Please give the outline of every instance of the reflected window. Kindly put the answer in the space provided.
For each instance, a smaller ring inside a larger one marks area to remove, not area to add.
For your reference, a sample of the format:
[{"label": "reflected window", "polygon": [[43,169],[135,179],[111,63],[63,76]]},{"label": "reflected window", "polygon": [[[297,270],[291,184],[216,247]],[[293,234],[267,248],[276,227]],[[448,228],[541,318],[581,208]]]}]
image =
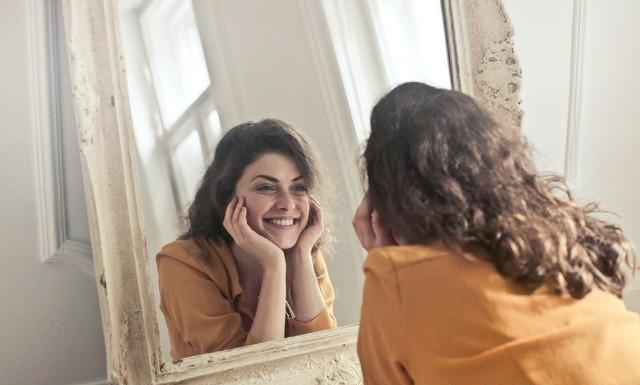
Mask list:
[{"label": "reflected window", "polygon": [[447,44],[441,0],[369,0],[369,6],[380,52],[388,83],[391,87],[407,81],[420,81],[438,87],[451,89]]},{"label": "reflected window", "polygon": [[[220,118],[219,114],[217,110],[212,110],[207,114],[204,129],[204,133],[206,138],[206,142],[209,146],[207,150],[209,154],[212,154],[214,150],[214,146],[213,146],[222,135],[222,130]],[[213,159],[207,159],[207,163],[212,160]]]},{"label": "reflected window", "polygon": [[360,143],[364,142],[369,135],[369,117],[372,108],[380,96],[398,84],[410,81],[425,82],[434,86],[451,89],[451,81],[447,43],[441,0],[351,0],[347,2],[339,0],[324,0],[323,5],[357,138]]},{"label": "reflected window", "polygon": [[150,68],[163,121],[165,125],[169,126],[175,123],[203,93],[211,85],[202,46],[191,1],[161,0],[156,0],[149,3],[142,13],[140,20],[140,24]]},{"label": "reflected window", "polygon": [[178,192],[181,200],[187,200],[195,195],[197,185],[202,176],[203,167],[193,167],[190,165],[204,165],[201,148],[201,142],[199,137],[197,131],[193,130],[172,150],[172,157],[175,161],[174,164],[176,176],[176,184],[179,188]]},{"label": "reflected window", "polygon": [[[193,197],[197,184],[213,154],[214,148],[222,132],[219,116],[213,94],[211,78],[191,0],[124,0],[119,3],[125,53],[131,110],[136,141],[149,194],[153,194],[150,212],[157,218],[167,215],[167,210],[175,209],[175,218],[181,217]],[[159,197],[154,191],[171,191],[171,197]]]}]

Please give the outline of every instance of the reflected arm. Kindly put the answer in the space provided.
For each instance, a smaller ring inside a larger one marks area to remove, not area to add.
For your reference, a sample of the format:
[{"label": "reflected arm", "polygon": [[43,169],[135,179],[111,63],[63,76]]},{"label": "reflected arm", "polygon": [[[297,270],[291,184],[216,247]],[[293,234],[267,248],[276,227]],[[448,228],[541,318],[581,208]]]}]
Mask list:
[{"label": "reflected arm", "polygon": [[287,320],[291,331],[291,335],[298,335],[336,327],[337,323],[333,311],[333,306],[335,299],[335,294],[322,256],[319,252],[314,258],[310,257],[295,259],[293,255],[289,263],[292,270],[292,288],[293,306],[296,318]]},{"label": "reflected arm", "polygon": [[286,286],[286,266],[283,264],[277,267],[268,269],[264,271],[261,284],[259,299],[252,327],[249,333],[249,337],[246,342],[247,345],[262,342],[284,338],[285,308]]}]

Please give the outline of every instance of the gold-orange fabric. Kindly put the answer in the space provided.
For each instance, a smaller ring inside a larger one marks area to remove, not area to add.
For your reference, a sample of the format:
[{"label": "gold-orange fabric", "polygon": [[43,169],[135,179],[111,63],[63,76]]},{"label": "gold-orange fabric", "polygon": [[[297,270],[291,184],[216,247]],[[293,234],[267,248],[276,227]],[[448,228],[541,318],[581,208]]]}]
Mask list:
[{"label": "gold-orange fabric", "polygon": [[[175,241],[164,246],[157,256],[157,262],[160,296],[160,306],[165,318],[170,338],[172,359],[177,359],[200,354],[250,345],[256,342],[248,333],[253,322],[254,314],[242,299],[242,289],[235,259],[228,245],[223,242],[203,241],[200,246],[194,239]],[[319,253],[314,259],[314,267],[319,287],[325,301],[326,306],[315,318],[307,322],[287,318],[285,328],[285,336],[293,336],[336,327],[336,321],[332,311],[335,297],[323,257]]]},{"label": "gold-orange fabric", "polygon": [[570,384],[640,384],[640,316],[626,309],[622,301],[613,295],[596,289],[580,300],[556,294],[546,286],[531,292],[501,276],[491,263],[482,258],[482,252],[475,250],[455,252],[440,244],[429,246],[420,245],[388,247],[371,250],[364,264],[365,284],[358,343],[358,351],[366,385],[380,384],[481,385]]}]

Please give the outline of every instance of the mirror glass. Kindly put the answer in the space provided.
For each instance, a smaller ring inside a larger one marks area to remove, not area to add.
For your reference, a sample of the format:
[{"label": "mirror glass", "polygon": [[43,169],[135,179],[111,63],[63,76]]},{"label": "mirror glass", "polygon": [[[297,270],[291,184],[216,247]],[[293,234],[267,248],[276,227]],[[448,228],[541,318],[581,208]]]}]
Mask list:
[{"label": "mirror glass", "polygon": [[[358,321],[363,279],[361,269],[364,254],[351,227],[351,218],[363,193],[357,163],[360,145],[367,135],[368,115],[374,102],[393,85],[409,80],[424,81],[440,87],[450,87],[449,63],[440,0],[355,0],[347,2],[328,0],[321,2],[297,0],[120,0],[119,5],[120,36],[126,67],[131,114],[139,166],[139,191],[143,209],[152,283],[156,293],[158,325],[163,356],[167,361],[191,355],[188,349],[212,351],[242,346],[253,321],[245,316],[212,314],[217,300],[224,299],[233,311],[240,312],[234,299],[239,290],[245,293],[257,292],[253,287],[234,287],[238,272],[232,246],[227,257],[218,257],[218,267],[189,266],[190,271],[208,287],[217,284],[218,292],[183,294],[183,299],[173,303],[174,308],[191,306],[199,300],[207,309],[192,309],[199,321],[167,320],[161,310],[156,255],[166,245],[176,240],[183,229],[182,222],[206,168],[212,160],[217,143],[229,129],[241,123],[269,118],[279,119],[293,126],[314,145],[332,187],[325,217],[331,218],[332,245],[322,253],[335,298],[332,311],[339,328]],[[227,315],[234,323],[239,319],[244,335],[218,349],[196,339],[212,333],[232,333],[226,326],[218,330],[206,323]],[[183,324],[199,322],[191,339],[181,336]],[[172,353],[172,344],[180,337],[187,348]],[[251,310],[261,298],[243,298]],[[183,288],[197,286],[187,282]],[[321,288],[325,301],[327,291]]]}]

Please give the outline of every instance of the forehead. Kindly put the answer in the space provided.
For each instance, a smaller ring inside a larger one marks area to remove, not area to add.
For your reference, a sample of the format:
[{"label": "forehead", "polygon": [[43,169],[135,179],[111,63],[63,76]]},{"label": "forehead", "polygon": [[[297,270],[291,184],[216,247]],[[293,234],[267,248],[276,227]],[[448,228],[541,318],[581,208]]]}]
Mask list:
[{"label": "forehead", "polygon": [[240,180],[240,183],[244,182],[248,182],[257,175],[267,175],[275,178],[281,181],[289,181],[302,175],[295,164],[290,158],[280,154],[274,153],[267,153],[261,155],[252,163],[246,167]]}]

